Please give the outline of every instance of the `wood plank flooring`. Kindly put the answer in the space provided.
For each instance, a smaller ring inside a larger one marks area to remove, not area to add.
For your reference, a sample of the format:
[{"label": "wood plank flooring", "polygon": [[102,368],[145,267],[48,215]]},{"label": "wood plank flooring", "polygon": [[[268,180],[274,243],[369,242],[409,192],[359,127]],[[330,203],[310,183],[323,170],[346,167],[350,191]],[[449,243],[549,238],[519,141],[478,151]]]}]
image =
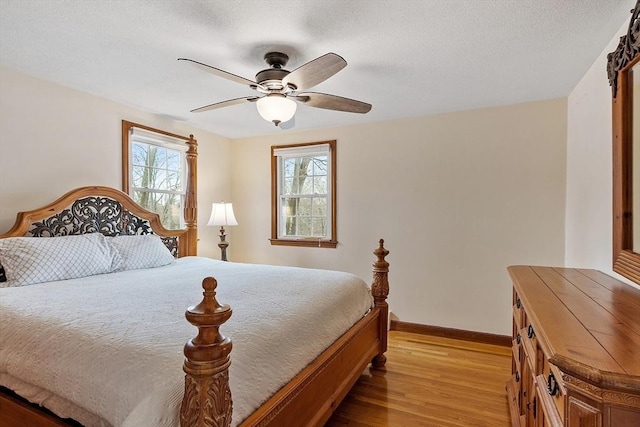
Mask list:
[{"label": "wood plank flooring", "polygon": [[511,374],[511,348],[463,341],[391,330],[389,337],[389,349],[387,355],[386,373],[367,369],[324,427],[405,427],[424,426],[455,427],[510,426],[510,422],[505,385]]}]

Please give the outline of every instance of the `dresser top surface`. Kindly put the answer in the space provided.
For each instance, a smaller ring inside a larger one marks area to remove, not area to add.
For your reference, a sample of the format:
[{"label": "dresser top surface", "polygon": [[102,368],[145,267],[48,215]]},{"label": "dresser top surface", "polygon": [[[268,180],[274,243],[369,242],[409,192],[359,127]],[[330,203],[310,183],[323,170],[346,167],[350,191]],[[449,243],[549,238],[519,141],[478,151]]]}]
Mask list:
[{"label": "dresser top surface", "polygon": [[640,391],[640,290],[596,270],[553,267],[511,266],[508,270],[518,294],[545,352],[547,357],[562,370],[597,383],[626,381],[629,388]]}]

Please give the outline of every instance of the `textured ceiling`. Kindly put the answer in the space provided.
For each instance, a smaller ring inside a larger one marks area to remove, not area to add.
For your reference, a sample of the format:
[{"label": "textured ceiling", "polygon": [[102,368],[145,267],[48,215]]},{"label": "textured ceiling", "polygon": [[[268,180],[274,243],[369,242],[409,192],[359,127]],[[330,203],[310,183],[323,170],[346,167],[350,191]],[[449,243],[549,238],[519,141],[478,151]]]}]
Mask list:
[{"label": "textured ceiling", "polygon": [[0,0],[0,64],[13,69],[157,114],[191,122],[192,126],[233,138],[284,132],[261,118],[252,103],[196,114],[188,110],[218,101],[256,94],[245,86],[211,75],[176,59],[182,57],[194,59],[247,78],[266,67],[261,57],[268,51],[278,50],[290,55],[289,71],[329,51],[343,56],[350,65],[312,90],[358,99],[373,104],[372,112],[363,115],[322,110],[302,105],[297,109],[295,130],[347,125],[567,96],[626,19],[635,0],[366,0],[270,1],[120,0]]}]

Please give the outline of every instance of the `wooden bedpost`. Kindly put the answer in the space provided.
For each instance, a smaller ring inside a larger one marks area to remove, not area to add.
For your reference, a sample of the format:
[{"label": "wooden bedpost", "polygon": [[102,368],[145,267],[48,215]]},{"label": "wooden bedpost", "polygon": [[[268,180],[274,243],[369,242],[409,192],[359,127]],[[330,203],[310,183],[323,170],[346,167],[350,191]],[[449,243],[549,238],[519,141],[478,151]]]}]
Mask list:
[{"label": "wooden bedpost", "polygon": [[220,305],[215,298],[217,282],[214,278],[208,277],[203,280],[204,298],[198,305],[189,307],[185,314],[188,321],[198,328],[198,336],[188,341],[184,347],[185,360],[183,368],[185,372],[185,391],[180,412],[180,423],[182,427],[200,427],[204,426],[221,427],[227,427],[231,424],[232,410],[232,401],[229,380],[230,353],[232,348],[231,340],[220,334],[219,327],[230,318],[232,311],[228,305]]},{"label": "wooden bedpost", "polygon": [[374,300],[374,305],[380,309],[380,318],[379,329],[380,345],[379,352],[372,360],[372,367],[380,369],[384,368],[386,361],[385,353],[387,349],[388,321],[388,304],[386,301],[389,291],[388,275],[389,269],[389,264],[384,258],[390,253],[384,246],[384,240],[380,238],[378,247],[373,253],[377,256],[377,260],[373,265],[373,281],[371,289]]},{"label": "wooden bedpost", "polygon": [[184,217],[187,241],[186,245],[180,245],[181,256],[185,256],[189,255],[193,256],[197,255],[197,155],[197,142],[191,134],[187,142],[188,150],[186,154],[187,170],[187,178],[184,211]]}]

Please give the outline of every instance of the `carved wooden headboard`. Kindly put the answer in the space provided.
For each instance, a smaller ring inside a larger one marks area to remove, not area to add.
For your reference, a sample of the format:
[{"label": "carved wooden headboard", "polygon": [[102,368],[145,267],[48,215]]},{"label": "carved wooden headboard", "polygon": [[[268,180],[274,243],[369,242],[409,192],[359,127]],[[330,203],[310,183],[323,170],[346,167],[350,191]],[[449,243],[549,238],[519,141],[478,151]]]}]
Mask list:
[{"label": "carved wooden headboard", "polygon": [[15,224],[7,233],[0,235],[0,238],[21,236],[44,237],[75,235],[99,232],[107,236],[155,234],[160,236],[167,247],[176,258],[193,254],[190,249],[191,245],[186,244],[189,237],[187,230],[169,230],[162,225],[158,215],[144,209],[137,204],[125,193],[114,188],[98,186],[89,186],[72,190],[51,204],[31,211],[18,213]]}]

